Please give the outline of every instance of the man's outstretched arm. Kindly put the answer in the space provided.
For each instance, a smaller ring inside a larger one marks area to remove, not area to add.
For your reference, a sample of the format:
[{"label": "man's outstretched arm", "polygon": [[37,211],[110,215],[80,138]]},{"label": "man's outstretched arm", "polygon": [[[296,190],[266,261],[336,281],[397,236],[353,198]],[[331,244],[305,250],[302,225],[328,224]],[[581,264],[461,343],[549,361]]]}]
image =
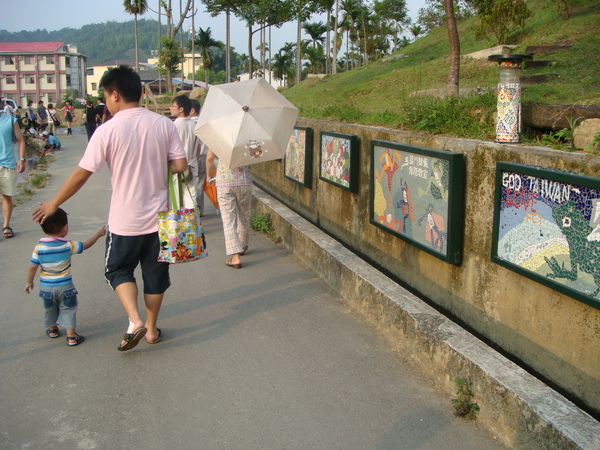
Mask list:
[{"label": "man's outstretched arm", "polygon": [[35,210],[32,215],[34,223],[42,223],[46,217],[50,216],[56,212],[57,208],[78,192],[91,176],[93,172],[77,167],[65,182],[53,199],[47,202],[40,202],[38,209]]}]

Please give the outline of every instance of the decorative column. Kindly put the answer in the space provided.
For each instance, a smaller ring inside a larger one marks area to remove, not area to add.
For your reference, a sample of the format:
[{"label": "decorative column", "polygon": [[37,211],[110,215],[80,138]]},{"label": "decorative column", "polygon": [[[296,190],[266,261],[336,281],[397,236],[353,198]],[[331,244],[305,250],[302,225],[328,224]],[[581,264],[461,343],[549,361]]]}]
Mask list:
[{"label": "decorative column", "polygon": [[522,128],[521,121],[521,86],[520,82],[521,64],[524,59],[532,59],[532,56],[528,55],[510,54],[510,49],[504,48],[502,55],[489,55],[488,60],[493,61],[497,61],[500,73],[500,78],[497,91],[497,115],[496,142],[507,143],[519,143],[519,134]]}]

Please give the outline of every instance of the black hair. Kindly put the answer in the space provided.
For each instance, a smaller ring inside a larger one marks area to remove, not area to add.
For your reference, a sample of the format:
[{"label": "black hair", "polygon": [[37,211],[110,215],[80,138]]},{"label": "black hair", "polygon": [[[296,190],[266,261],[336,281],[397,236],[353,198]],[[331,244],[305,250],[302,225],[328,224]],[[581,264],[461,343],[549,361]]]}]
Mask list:
[{"label": "black hair", "polygon": [[195,110],[196,114],[199,114],[200,112],[201,107],[199,101],[195,99],[190,99],[191,107],[192,108]]},{"label": "black hair", "polygon": [[130,67],[125,65],[121,65],[105,72],[100,81],[99,87],[109,94],[115,91],[128,103],[139,102],[142,94],[142,86],[140,76]]},{"label": "black hair", "polygon": [[185,95],[179,95],[173,99],[173,103],[177,104],[179,108],[180,107],[183,108],[183,112],[185,116],[188,116],[190,112],[191,108],[191,100]]},{"label": "black hair", "polygon": [[45,234],[50,235],[55,235],[59,234],[66,225],[68,225],[68,218],[66,212],[59,207],[54,214],[45,218],[41,226]]}]

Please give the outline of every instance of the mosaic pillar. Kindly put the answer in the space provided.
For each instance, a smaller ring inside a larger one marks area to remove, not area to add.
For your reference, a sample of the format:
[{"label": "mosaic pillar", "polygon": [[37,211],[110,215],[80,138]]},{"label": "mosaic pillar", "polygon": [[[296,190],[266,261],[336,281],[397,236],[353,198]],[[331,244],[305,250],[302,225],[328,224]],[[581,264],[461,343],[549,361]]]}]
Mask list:
[{"label": "mosaic pillar", "polygon": [[497,91],[497,113],[496,142],[505,143],[518,143],[522,128],[521,115],[521,86],[520,81],[521,63],[523,59],[531,59],[530,55],[513,55],[505,53],[501,55],[492,55],[487,59],[498,61],[498,65],[500,70],[500,78]]}]

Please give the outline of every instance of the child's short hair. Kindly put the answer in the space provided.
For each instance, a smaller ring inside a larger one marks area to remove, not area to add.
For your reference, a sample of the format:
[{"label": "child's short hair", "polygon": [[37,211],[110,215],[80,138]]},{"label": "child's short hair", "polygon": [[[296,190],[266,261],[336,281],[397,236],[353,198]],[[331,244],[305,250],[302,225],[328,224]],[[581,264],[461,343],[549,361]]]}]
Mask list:
[{"label": "child's short hair", "polygon": [[54,214],[45,218],[41,226],[45,234],[50,235],[56,235],[60,233],[64,227],[64,226],[68,224],[68,218],[66,212],[59,207]]}]

